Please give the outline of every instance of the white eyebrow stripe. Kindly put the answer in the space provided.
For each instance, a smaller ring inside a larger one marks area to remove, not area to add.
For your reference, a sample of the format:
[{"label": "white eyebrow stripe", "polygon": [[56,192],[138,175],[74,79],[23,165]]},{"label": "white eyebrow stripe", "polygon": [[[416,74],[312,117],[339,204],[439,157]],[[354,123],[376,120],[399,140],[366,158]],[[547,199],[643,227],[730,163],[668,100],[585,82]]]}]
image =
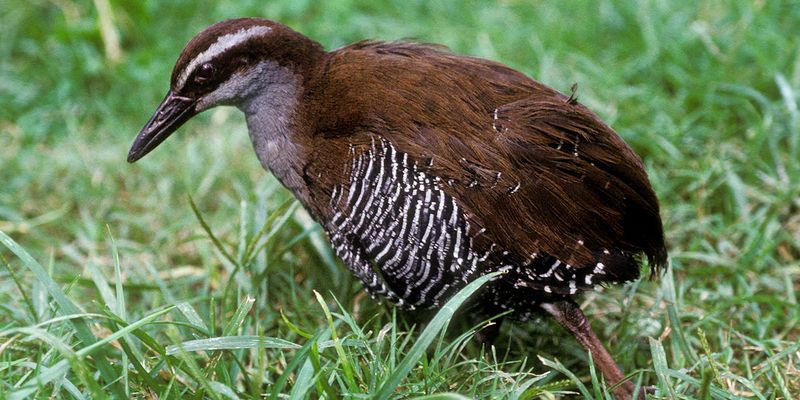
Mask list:
[{"label": "white eyebrow stripe", "polygon": [[185,84],[189,76],[198,66],[210,61],[217,56],[228,49],[246,41],[255,36],[264,35],[273,28],[266,26],[260,25],[245,29],[241,29],[237,32],[221,36],[204,51],[196,56],[180,74],[177,83],[176,89],[180,90]]}]

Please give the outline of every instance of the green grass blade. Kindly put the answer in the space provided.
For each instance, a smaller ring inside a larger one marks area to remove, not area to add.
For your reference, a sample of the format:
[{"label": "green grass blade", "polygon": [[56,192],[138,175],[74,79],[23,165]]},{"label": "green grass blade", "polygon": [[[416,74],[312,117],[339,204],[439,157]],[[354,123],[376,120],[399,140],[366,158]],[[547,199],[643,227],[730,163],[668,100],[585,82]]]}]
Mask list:
[{"label": "green grass blade", "polygon": [[191,196],[192,195],[188,195],[188,200],[191,208],[196,218],[201,225],[203,229],[212,241],[214,245],[231,265],[237,266],[239,265],[229,253],[228,251],[222,243],[213,232],[210,227],[207,223],[197,207]]},{"label": "green grass blade", "polygon": [[316,344],[326,331],[321,331],[316,334],[305,344],[297,351],[291,361],[289,362],[284,371],[276,381],[271,390],[270,399],[277,400],[284,387],[295,370],[299,366],[307,361],[312,347]]},{"label": "green grass blade", "polygon": [[[112,234],[110,227],[106,225],[109,238],[111,242],[115,279],[116,283],[115,288],[116,310],[114,311],[119,318],[127,323],[128,319],[123,282],[123,275],[121,271],[121,264],[117,244]],[[127,397],[130,397],[129,368],[130,363],[128,359],[128,353],[122,352],[121,356],[122,358],[120,364],[122,368],[122,383]],[[127,342],[134,358],[134,363],[140,363],[144,358],[135,343],[131,340],[129,335],[124,335],[122,341]]]},{"label": "green grass blade", "polygon": [[299,202],[290,202],[287,210],[277,215],[277,220],[270,221],[270,231],[266,235],[259,246],[253,250],[248,259],[247,262],[251,262],[254,257],[265,248],[272,243],[272,240],[275,236],[286,224],[294,213],[300,206]]},{"label": "green grass blade", "polygon": [[186,341],[179,344],[167,346],[166,351],[166,355],[174,355],[181,349],[187,352],[244,349],[262,348],[269,349],[299,349],[301,346],[292,342],[279,338],[255,336],[228,336]]},{"label": "green grass blade", "polygon": [[11,265],[6,262],[5,258],[0,256],[3,265],[14,282],[17,289],[20,293],[23,301],[27,309],[28,313],[31,317],[29,322],[38,322],[37,314],[36,309],[29,295],[27,290],[24,289],[23,285],[18,276],[11,267]]},{"label": "green grass blade", "polygon": [[[218,393],[212,389],[210,380],[204,373],[202,369],[194,358],[189,353],[185,352],[182,348],[178,347],[178,353],[174,356],[182,362],[182,366],[181,370],[187,373],[200,387],[195,390],[195,398],[206,398],[205,394],[214,399],[221,399]],[[177,339],[172,335],[170,335],[173,340]]]},{"label": "green grass blade", "polygon": [[72,382],[67,379],[63,379],[58,383],[70,394],[76,399],[84,399],[88,400]]},{"label": "green grass blade", "polygon": [[686,360],[693,364],[697,362],[698,358],[696,354],[688,343],[686,337],[683,326],[680,321],[678,314],[674,276],[673,269],[669,267],[662,278],[662,290],[666,304],[668,317],[673,331],[673,340],[677,341],[678,347]]},{"label": "green grass blade", "polygon": [[439,333],[440,331],[444,330],[459,307],[482,286],[490,280],[500,275],[500,271],[494,273],[485,275],[473,281],[461,290],[442,307],[422,332],[409,352],[392,373],[384,382],[378,392],[375,398],[382,400],[388,399],[397,389],[401,382],[408,374],[423,354]]},{"label": "green grass blade", "polygon": [[242,301],[234,314],[233,318],[226,325],[223,330],[223,336],[233,336],[242,324],[245,318],[252,308],[255,301],[253,297],[247,296]]},{"label": "green grass blade", "polygon": [[283,322],[288,326],[290,330],[302,337],[310,339],[314,336],[310,333],[306,332],[298,327],[287,318],[282,309],[281,308],[280,313]]},{"label": "green grass blade", "polygon": [[[94,343],[75,352],[75,357],[82,358],[99,351],[104,346],[150,323],[159,317],[168,313],[175,307],[170,306],[153,313],[125,327]],[[62,376],[66,371],[69,366],[69,360],[61,360],[51,367],[43,367],[41,373],[32,379],[33,383],[17,390],[10,394],[9,399],[13,400],[17,399],[22,400],[38,389],[40,386],[45,385]]]},{"label": "green grass blade", "polygon": [[665,351],[661,342],[653,338],[649,338],[649,341],[653,363],[653,367],[656,373],[658,380],[658,387],[662,389],[663,392],[668,393],[670,398],[676,398],[676,394],[672,385],[669,379],[670,374]]},{"label": "green grass blade", "polygon": [[[290,398],[304,398],[309,391],[316,385],[319,391],[332,398],[342,397],[335,394],[327,383],[320,377],[321,373],[318,363],[313,362],[313,357],[308,357],[296,375],[296,379],[289,395]],[[312,346],[311,351],[314,352],[314,346]]]},{"label": "green grass blade", "polygon": [[331,334],[332,339],[334,342],[334,347],[337,353],[344,372],[345,378],[351,391],[355,391],[357,387],[355,382],[354,375],[349,359],[338,337],[330,310],[322,297],[317,291],[313,292],[326,317]]},{"label": "green grass blade", "polygon": [[581,394],[587,399],[593,398],[592,394],[579,378],[571,371],[560,362],[557,360],[549,360],[540,356],[538,357],[542,364],[567,376],[578,389]]},{"label": "green grass blade", "polygon": [[211,389],[218,394],[222,395],[229,399],[234,400],[239,400],[239,398],[236,394],[233,389],[228,386],[216,381],[210,381],[209,385]]},{"label": "green grass blade", "polygon": [[442,393],[438,394],[435,394],[423,396],[415,397],[411,400],[468,400],[471,398],[455,393]]},{"label": "green grass blade", "polygon": [[289,211],[289,207],[294,203],[299,204],[295,199],[288,199],[271,212],[271,213],[254,237],[250,239],[246,246],[242,256],[242,264],[246,265],[250,263],[257,252],[255,250],[256,246],[261,239],[273,225],[276,219],[283,215],[292,213],[296,210],[296,206]]},{"label": "green grass blade", "polygon": [[118,308],[116,299],[114,294],[110,288],[108,281],[95,263],[90,261],[85,264],[85,267],[101,298],[106,307],[116,313]]},{"label": "green grass blade", "polygon": [[546,373],[542,375],[532,379],[525,383],[520,387],[519,391],[510,397],[513,400],[527,400],[535,398],[545,393],[562,392],[568,387],[572,386],[572,381],[567,379],[547,383],[532,387],[531,386],[541,380],[549,374]]},{"label": "green grass blade", "polygon": [[[52,279],[41,265],[20,246],[12,239],[0,230],[0,241],[7,248],[20,258],[24,265],[35,275],[37,280],[44,286],[50,295],[59,304],[59,313],[63,315],[78,314],[82,311],[70,300],[66,296],[59,286]],[[117,396],[124,397],[124,392],[119,384],[115,383],[119,374],[110,364],[107,360],[103,351],[101,350],[95,360],[98,369],[103,378]],[[99,343],[87,324],[84,320],[76,319],[70,319],[77,336],[88,349]]]},{"label": "green grass blade", "polygon": [[113,258],[114,271],[116,284],[115,285],[116,308],[114,311],[122,320],[127,321],[127,314],[124,293],[123,283],[122,281],[123,275],[121,271],[121,266],[118,248],[109,226],[106,226],[111,243]]},{"label": "green grass blade", "polygon": [[[683,372],[667,368],[661,370],[665,375],[689,384],[697,388],[699,392],[702,385],[701,381]],[[712,399],[743,400],[751,398],[753,396],[745,397],[731,393],[728,389],[721,389],[712,385],[710,385],[709,390]],[[765,400],[765,397],[756,391],[755,394],[759,400]],[[670,397],[662,396],[668,398]]]},{"label": "green grass blade", "polygon": [[194,326],[208,335],[210,334],[209,330],[207,326],[194,308],[190,304],[185,302],[181,302],[176,305],[177,308],[190,324]]}]

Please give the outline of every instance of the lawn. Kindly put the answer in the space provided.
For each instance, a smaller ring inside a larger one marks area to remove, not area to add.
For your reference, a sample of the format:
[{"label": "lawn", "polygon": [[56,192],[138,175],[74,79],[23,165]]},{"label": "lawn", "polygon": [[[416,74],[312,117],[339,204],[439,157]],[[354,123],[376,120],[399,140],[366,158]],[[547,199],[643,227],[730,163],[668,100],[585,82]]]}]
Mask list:
[{"label": "lawn", "polygon": [[208,5],[187,1],[0,1],[0,262],[0,398],[184,398],[188,399],[329,398],[522,399],[573,396],[606,400],[611,392],[574,339],[550,319],[506,325],[495,347],[481,349],[470,341],[474,328],[442,335],[449,308],[432,320],[410,318],[370,299],[329,250],[325,234],[255,159],[240,112],[220,107],[194,119],[139,164],[125,163],[128,146],[166,91],[173,63],[187,40],[210,23],[234,16],[262,16],[280,21],[333,49],[360,39],[409,39],[445,44],[456,52],[501,61],[565,93],[577,82],[579,100],[603,117],[642,156],[661,203],[672,266],[663,277],[590,293],[580,300],[598,335],[635,383],[655,386],[654,398],[800,399],[800,119],[800,6],[789,1],[495,1],[246,1]]}]

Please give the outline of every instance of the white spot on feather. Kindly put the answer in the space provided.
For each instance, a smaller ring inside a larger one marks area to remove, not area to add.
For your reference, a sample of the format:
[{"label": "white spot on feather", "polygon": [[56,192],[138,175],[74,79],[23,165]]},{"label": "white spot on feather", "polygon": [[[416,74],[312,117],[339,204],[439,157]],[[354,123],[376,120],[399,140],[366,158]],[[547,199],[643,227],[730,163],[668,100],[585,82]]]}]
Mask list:
[{"label": "white spot on feather", "polygon": [[593,271],[594,274],[602,274],[605,266],[603,263],[597,263],[596,266]]}]

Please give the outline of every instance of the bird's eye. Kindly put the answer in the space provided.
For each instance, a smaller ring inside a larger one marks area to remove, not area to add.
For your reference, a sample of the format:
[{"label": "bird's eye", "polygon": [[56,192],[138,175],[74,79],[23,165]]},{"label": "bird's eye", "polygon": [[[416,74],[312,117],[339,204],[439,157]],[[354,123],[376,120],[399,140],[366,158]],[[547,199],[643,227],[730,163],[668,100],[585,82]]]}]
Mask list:
[{"label": "bird's eye", "polygon": [[202,84],[208,82],[213,76],[215,71],[215,67],[210,63],[205,63],[200,67],[195,75],[194,79],[196,83]]}]

